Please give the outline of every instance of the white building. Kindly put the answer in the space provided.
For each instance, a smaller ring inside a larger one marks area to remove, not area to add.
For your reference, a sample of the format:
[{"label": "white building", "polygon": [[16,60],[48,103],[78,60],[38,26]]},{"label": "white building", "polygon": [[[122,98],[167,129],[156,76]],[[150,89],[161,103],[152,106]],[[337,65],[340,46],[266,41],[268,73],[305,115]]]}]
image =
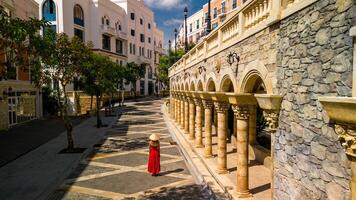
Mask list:
[{"label": "white building", "polygon": [[[155,78],[153,74],[155,70],[154,51],[154,41],[153,37],[154,27],[154,15],[152,11],[144,5],[143,1],[137,0],[74,0],[70,1],[56,0],[36,0],[40,6],[40,17],[50,22],[52,26],[51,28],[57,32],[63,32],[70,36],[76,35],[81,38],[86,42],[91,41],[94,45],[93,50],[111,57],[111,59],[119,63],[124,64],[131,62],[142,65],[146,70],[145,76],[141,80],[137,81],[136,90],[142,95],[147,95],[154,94],[155,90]],[[74,84],[72,90],[81,90]],[[130,89],[128,84],[125,89]]]},{"label": "white building", "polygon": [[52,26],[52,29],[59,33],[63,32],[70,36],[76,35],[86,42],[91,41],[94,45],[93,50],[104,54],[110,56],[113,60],[123,64],[127,63],[127,21],[125,11],[120,7],[116,5],[109,0],[74,0],[70,1],[54,0],[35,0],[39,3],[40,17],[50,22]]},{"label": "white building", "polygon": [[[154,58],[154,28],[154,13],[145,5],[143,0],[110,0],[120,6],[125,10],[127,14],[128,34],[128,62],[134,62],[144,67],[146,72],[144,77],[136,83],[136,90],[140,92],[141,95],[151,95],[157,92],[155,89],[156,82],[156,78],[154,74],[156,66]],[[163,38],[160,39],[163,41]]]}]

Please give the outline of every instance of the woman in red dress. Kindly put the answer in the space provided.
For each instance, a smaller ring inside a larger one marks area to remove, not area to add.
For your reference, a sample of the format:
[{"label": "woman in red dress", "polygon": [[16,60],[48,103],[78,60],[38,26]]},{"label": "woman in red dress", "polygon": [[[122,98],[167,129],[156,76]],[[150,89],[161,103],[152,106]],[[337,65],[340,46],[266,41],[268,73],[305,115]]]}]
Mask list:
[{"label": "woman in red dress", "polygon": [[152,134],[149,138],[150,142],[149,143],[149,151],[148,168],[148,172],[152,174],[152,176],[157,176],[157,175],[160,171],[160,151],[159,136],[156,134]]}]

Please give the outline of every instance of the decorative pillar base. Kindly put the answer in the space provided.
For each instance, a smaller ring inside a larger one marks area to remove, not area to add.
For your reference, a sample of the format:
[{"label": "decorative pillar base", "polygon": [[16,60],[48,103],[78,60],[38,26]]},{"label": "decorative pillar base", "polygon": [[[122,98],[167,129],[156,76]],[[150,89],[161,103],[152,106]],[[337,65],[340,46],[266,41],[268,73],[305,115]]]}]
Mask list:
[{"label": "decorative pillar base", "polygon": [[252,197],[252,194],[249,192],[236,192],[238,198],[247,198]]},{"label": "decorative pillar base", "polygon": [[218,169],[217,172],[219,174],[227,174],[228,172],[228,170],[224,169]]}]

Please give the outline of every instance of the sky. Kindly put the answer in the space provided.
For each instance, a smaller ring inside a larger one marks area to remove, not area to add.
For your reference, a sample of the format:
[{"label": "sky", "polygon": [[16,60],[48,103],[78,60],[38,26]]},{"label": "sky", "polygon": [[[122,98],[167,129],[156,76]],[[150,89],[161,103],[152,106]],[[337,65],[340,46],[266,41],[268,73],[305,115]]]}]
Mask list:
[{"label": "sky", "polygon": [[202,8],[205,3],[207,3],[207,0],[144,0],[147,6],[151,8],[155,14],[155,20],[159,28],[164,31],[165,36],[164,47],[168,49],[168,40],[174,40],[174,28],[178,29],[179,25],[183,22],[184,16],[183,11],[185,6],[189,7],[188,8],[188,16],[190,16]]}]

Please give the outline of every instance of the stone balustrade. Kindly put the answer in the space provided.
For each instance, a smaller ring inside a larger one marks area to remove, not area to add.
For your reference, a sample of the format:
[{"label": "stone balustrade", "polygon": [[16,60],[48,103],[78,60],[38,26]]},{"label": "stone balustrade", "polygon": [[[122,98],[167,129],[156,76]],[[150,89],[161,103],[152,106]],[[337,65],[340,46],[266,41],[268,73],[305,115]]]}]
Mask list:
[{"label": "stone balustrade", "polygon": [[203,60],[204,60],[232,46],[238,42],[264,29],[290,15],[293,14],[317,1],[318,0],[249,0],[242,5],[233,16],[232,16],[227,20],[217,29],[212,32],[179,60],[169,69],[169,77],[191,67]]}]

